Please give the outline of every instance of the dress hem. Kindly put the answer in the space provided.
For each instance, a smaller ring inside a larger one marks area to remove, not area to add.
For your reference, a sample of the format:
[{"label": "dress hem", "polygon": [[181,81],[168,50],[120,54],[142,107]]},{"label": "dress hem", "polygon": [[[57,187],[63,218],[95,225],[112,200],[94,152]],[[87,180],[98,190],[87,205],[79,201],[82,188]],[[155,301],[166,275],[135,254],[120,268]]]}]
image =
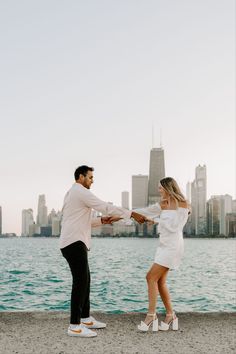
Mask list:
[{"label": "dress hem", "polygon": [[179,266],[175,266],[174,268],[172,265],[172,267],[168,265],[162,263],[162,265],[160,262],[156,261],[154,261],[154,263],[169,269],[170,270],[176,270],[180,267]]}]

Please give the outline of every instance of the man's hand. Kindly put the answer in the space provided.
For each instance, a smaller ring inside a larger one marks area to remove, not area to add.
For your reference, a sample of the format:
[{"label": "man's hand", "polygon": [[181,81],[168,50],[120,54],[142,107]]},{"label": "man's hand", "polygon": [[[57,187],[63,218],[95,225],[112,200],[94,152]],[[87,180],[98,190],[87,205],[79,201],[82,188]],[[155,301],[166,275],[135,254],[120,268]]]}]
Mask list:
[{"label": "man's hand", "polygon": [[101,217],[101,220],[102,224],[113,224],[113,223],[118,221],[122,219],[121,217],[117,216],[103,216],[105,217]]},{"label": "man's hand", "polygon": [[131,217],[133,218],[140,224],[141,224],[148,220],[146,217],[140,214],[133,211],[132,210]]},{"label": "man's hand", "polygon": [[110,218],[111,223],[116,222],[122,219],[124,219],[118,216],[111,216],[111,220]]}]

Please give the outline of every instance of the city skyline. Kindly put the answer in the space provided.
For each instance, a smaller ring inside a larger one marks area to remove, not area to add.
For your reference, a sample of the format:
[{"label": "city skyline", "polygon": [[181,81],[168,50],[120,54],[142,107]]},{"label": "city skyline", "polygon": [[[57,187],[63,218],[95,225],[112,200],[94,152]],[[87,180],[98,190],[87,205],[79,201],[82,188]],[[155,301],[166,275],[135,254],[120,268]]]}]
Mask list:
[{"label": "city skyline", "polygon": [[[191,203],[191,216],[188,221],[186,229],[187,234],[198,235],[207,235],[208,232],[212,233],[215,227],[224,232],[226,225],[224,220],[226,213],[235,213],[227,215],[234,224],[236,215],[235,212],[236,201],[231,194],[224,194],[218,195],[214,194],[207,198],[207,169],[206,165],[199,165],[195,167],[195,179],[186,183],[186,189],[183,193]],[[45,195],[43,194],[38,196],[38,204],[37,213],[34,218],[32,208],[22,209],[21,236],[31,236],[35,234],[41,234],[40,227],[49,236],[52,231],[52,235],[59,235],[60,225],[62,215],[61,210],[55,211],[54,206],[49,214]],[[158,170],[157,176],[164,178],[162,174],[165,169],[164,150],[163,148],[158,149],[152,148],[150,152],[149,171],[149,175],[131,175],[132,181],[131,205],[130,209],[143,208],[154,203],[153,199],[148,197],[150,190],[150,181],[154,184],[153,175],[153,152],[157,154],[154,160],[156,159],[155,166]],[[130,198],[130,191],[121,191],[121,202],[117,204],[129,210]],[[215,226],[215,220],[211,227],[207,218],[207,213],[209,214],[210,207],[212,215],[217,218],[217,213],[221,213],[219,225]],[[211,204],[213,200],[220,201],[220,211],[216,213]],[[0,229],[2,229],[2,209],[0,205]],[[9,234],[16,233],[11,230]],[[119,225],[117,230],[121,227]]]},{"label": "city skyline", "polygon": [[[157,148],[151,148],[149,156],[150,156],[149,165],[149,174],[146,175],[142,173],[135,175],[130,175],[131,183],[131,189],[125,188],[125,191],[119,191],[120,195],[119,201],[117,203],[111,200],[106,200],[122,207],[122,196],[123,192],[128,193],[128,201],[126,195],[126,203],[130,204],[130,209],[134,204],[134,208],[138,208],[153,204],[151,201],[148,201],[149,183],[150,179],[149,177],[151,172],[150,167],[152,162],[152,152],[159,151],[163,154],[163,162],[162,159],[157,162],[163,163],[164,171],[166,162],[164,159],[164,151],[163,147]],[[25,206],[23,207],[22,212],[26,212],[27,214],[29,210],[32,214],[33,219],[33,211],[37,209],[37,213],[34,218],[36,225],[41,224],[42,226],[46,226],[47,214],[48,210],[55,211],[55,208],[59,213],[62,208],[63,199],[60,207],[53,205],[48,208],[45,204],[45,194],[40,194],[35,208],[29,207],[25,208]],[[204,164],[202,168],[200,164],[195,167],[192,181],[188,181],[185,185],[177,179],[183,193],[187,198],[188,194],[188,183],[190,186],[190,195],[193,196],[193,187],[197,178],[196,171],[199,166],[200,170],[207,167]],[[2,218],[2,205],[1,207],[1,216],[2,220],[1,225],[3,230],[2,233],[14,233],[18,235],[22,234],[22,215],[20,221],[21,223],[14,229],[4,230],[4,215]],[[205,188],[205,197],[202,199],[207,201],[216,196],[223,196],[230,195],[232,199],[236,199],[232,194],[226,192],[209,194],[208,191],[208,184]],[[136,190],[141,188],[142,190],[139,194],[139,202],[137,203],[134,196],[136,192],[133,191],[132,185],[136,185]],[[94,190],[93,185],[91,187],[91,191],[96,194]],[[134,184],[134,179],[138,181]],[[44,219],[44,223],[40,221]],[[206,174],[206,170],[204,173]]]},{"label": "city skyline", "polygon": [[208,184],[207,199],[212,195],[230,194],[235,198],[235,8],[234,0],[207,0],[203,2],[169,1],[128,2],[123,0],[112,2],[106,0],[86,2],[72,0],[68,3],[54,1],[33,3],[27,0],[23,3],[14,0],[10,3],[5,2],[0,11],[1,45],[1,80],[0,91],[2,103],[0,107],[1,126],[0,153],[0,203],[2,207],[3,231],[20,233],[21,211],[25,208],[37,209],[36,195],[46,194],[48,210],[62,208],[64,195],[73,183],[73,173],[78,165],[87,164],[95,167],[92,191],[101,199],[121,205],[121,191],[131,191],[131,175],[148,174],[150,149],[160,146],[160,129],[162,133],[162,145],[165,150],[165,175],[175,177],[184,192],[186,183],[195,179],[194,170],[199,164],[207,166]]}]

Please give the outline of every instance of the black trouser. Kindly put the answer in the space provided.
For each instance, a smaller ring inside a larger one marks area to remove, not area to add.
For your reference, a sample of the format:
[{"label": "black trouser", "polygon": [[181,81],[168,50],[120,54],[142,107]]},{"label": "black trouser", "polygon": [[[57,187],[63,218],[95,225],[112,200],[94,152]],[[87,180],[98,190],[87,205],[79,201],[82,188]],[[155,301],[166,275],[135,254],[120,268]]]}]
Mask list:
[{"label": "black trouser", "polygon": [[71,311],[70,324],[79,324],[81,319],[81,318],[85,318],[90,316],[90,301],[89,297],[90,293],[90,272],[88,263],[87,250],[85,244],[81,241],[77,241],[62,249],[61,250],[62,254],[66,259],[70,267],[72,275],[72,281],[71,304]]}]

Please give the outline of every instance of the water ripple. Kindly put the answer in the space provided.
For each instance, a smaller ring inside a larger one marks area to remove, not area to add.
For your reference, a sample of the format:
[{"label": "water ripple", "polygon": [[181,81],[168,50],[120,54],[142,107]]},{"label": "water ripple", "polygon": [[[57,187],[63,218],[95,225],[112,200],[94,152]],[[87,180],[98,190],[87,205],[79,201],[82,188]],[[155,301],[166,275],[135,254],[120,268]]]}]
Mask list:
[{"label": "water ripple", "polygon": [[[71,277],[68,265],[60,253],[57,239],[0,239],[1,252],[0,269],[0,311],[69,310],[70,303]],[[147,289],[145,276],[153,261],[157,240],[153,239],[92,239],[92,249],[89,255],[92,281],[91,286],[91,309],[109,313],[140,312],[147,312]],[[169,272],[168,284],[175,309],[182,312],[195,311],[207,312],[212,311],[236,311],[236,279],[235,275],[236,261],[235,257],[236,249],[236,240],[185,239],[185,255],[182,265],[178,271]],[[159,312],[164,311],[163,304],[158,300]]]}]

